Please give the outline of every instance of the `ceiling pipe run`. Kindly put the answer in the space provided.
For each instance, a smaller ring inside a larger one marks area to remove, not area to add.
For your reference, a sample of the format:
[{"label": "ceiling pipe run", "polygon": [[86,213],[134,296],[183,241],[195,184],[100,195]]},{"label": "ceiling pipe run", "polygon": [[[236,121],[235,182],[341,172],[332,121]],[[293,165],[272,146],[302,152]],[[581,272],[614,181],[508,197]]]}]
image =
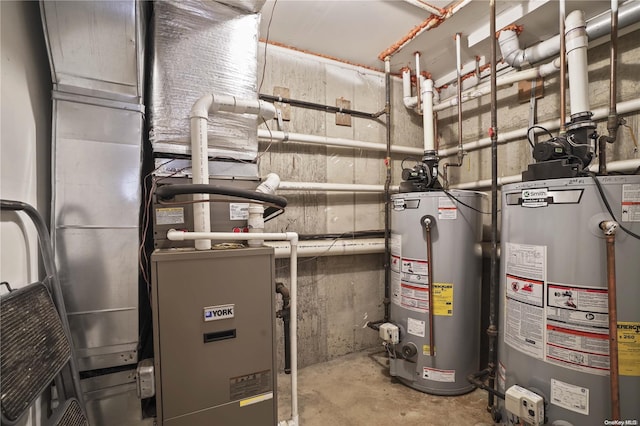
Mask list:
[{"label": "ceiling pipe run", "polygon": [[[558,55],[561,49],[560,34],[532,46],[522,49],[520,48],[517,33],[513,30],[502,30],[499,37],[499,41],[503,58],[511,66],[518,69],[528,64],[534,64],[547,59]],[[640,21],[640,2],[636,1],[628,1],[618,8],[618,27],[623,28]],[[589,40],[594,40],[609,33],[611,25],[611,18],[610,14],[604,14],[589,20],[586,24],[586,32]]]},{"label": "ceiling pipe run", "polygon": [[470,3],[471,3],[471,0],[462,0],[445,9],[441,17],[433,15],[428,18],[419,25],[411,30],[407,35],[378,55],[378,59],[382,61],[403,49],[407,45],[413,40],[424,32],[436,27],[449,18],[454,15],[461,9]]},{"label": "ceiling pipe run", "polygon": [[439,17],[443,16],[444,12],[444,10],[437,7],[429,4],[420,0],[404,0],[405,2],[410,4],[427,11],[432,14]]}]

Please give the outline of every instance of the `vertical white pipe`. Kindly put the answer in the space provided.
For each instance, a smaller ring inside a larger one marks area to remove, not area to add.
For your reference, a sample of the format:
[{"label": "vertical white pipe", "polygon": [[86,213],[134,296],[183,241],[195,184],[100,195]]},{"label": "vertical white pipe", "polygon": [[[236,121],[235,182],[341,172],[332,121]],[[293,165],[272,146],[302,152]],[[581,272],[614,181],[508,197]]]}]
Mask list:
[{"label": "vertical white pipe", "polygon": [[586,25],[583,11],[575,10],[568,15],[566,19],[565,31],[566,39],[567,60],[569,73],[569,84],[571,115],[589,111],[590,109],[588,94],[588,79],[587,56],[588,39],[586,31]]},{"label": "vertical white pipe", "polygon": [[420,61],[420,54],[419,52],[415,52],[416,71],[415,76],[416,74],[416,81],[417,91],[416,89],[417,96],[416,94],[417,98],[418,114],[419,113],[422,106],[421,95],[422,86],[421,85],[423,81],[421,76]]},{"label": "vertical white pipe", "polygon": [[425,79],[421,75],[422,83],[422,94],[423,116],[424,146],[424,151],[435,151],[435,146],[434,121],[433,116],[433,81],[430,79]]},{"label": "vertical white pipe", "polygon": [[[190,117],[190,121],[192,160],[192,184],[209,184],[208,158],[208,143],[207,124],[208,108],[213,101],[212,95],[207,95],[197,102],[194,106]],[[199,232],[209,232],[211,228],[210,223],[210,217],[209,194],[194,194],[193,198],[195,202],[193,206],[194,224],[194,231]],[[196,250],[210,250],[212,245],[211,240],[205,239],[195,241],[195,246]]]},{"label": "vertical white pipe", "polygon": [[410,70],[409,68],[405,68],[402,72],[403,92],[403,98],[411,97],[411,89],[410,74]]},{"label": "vertical white pipe", "polygon": [[291,246],[290,269],[290,334],[290,348],[291,370],[291,417],[294,425],[298,426],[298,385],[297,376],[298,372],[297,363],[297,256],[298,234],[294,233],[287,233]]}]

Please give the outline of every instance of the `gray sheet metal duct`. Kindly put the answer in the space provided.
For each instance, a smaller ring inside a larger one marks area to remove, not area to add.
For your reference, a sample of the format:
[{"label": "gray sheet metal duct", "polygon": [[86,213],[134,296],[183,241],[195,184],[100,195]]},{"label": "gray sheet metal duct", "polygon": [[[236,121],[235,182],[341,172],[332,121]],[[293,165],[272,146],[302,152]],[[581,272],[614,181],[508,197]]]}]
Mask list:
[{"label": "gray sheet metal duct", "polygon": [[[207,1],[188,0],[155,2],[152,23],[153,54],[152,60],[150,115],[150,140],[155,152],[190,153],[189,126],[189,112],[195,101],[205,94],[212,93],[237,96],[246,99],[257,99],[257,62],[259,14],[246,12],[241,9],[217,2]],[[248,160],[255,159],[258,147],[257,136],[257,120],[255,116],[219,113],[209,117],[209,156]],[[242,2],[240,6],[253,3],[257,6],[261,2]]]}]

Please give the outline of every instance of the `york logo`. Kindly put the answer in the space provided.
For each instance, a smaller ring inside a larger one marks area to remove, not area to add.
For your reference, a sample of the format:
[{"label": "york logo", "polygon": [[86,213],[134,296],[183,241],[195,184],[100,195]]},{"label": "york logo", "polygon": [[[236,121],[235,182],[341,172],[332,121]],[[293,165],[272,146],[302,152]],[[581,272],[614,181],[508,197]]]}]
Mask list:
[{"label": "york logo", "polygon": [[234,318],[234,304],[230,304],[226,305],[222,305],[206,307],[204,309],[204,321],[210,321]]}]

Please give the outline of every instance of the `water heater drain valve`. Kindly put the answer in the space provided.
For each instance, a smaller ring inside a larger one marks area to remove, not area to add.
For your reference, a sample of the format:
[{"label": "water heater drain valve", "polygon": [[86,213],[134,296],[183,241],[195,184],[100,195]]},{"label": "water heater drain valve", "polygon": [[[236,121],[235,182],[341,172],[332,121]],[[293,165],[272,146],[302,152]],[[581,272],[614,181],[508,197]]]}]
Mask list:
[{"label": "water heater drain valve", "polygon": [[391,344],[395,344],[399,343],[399,328],[395,324],[389,323],[382,323],[379,328],[379,335],[382,340],[387,343]]},{"label": "water heater drain valve", "polygon": [[544,424],[544,398],[541,396],[518,385],[513,385],[505,392],[505,409],[510,413],[518,417],[520,421],[527,425],[536,426]]}]

